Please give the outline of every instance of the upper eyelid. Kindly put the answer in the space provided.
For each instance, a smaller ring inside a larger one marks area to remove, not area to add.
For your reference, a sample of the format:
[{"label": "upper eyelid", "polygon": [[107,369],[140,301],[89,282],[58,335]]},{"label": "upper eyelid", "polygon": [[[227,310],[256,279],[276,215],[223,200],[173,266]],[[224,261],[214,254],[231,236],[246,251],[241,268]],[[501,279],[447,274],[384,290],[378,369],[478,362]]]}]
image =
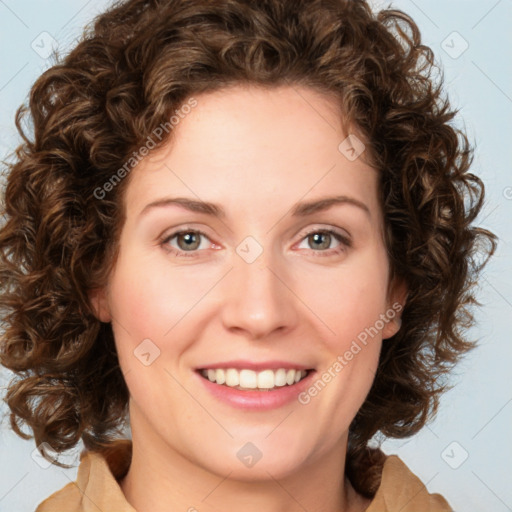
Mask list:
[{"label": "upper eyelid", "polygon": [[340,229],[328,228],[315,228],[302,234],[299,240],[300,243],[307,238],[311,234],[315,233],[320,232],[320,233],[325,232],[333,236],[337,239],[339,243],[348,247],[352,247],[353,243],[351,235],[347,232],[343,233],[338,230]]},{"label": "upper eyelid", "polygon": [[302,238],[312,233],[321,232],[332,232],[344,238],[352,238],[349,232],[346,230],[332,226],[327,226],[329,227],[320,227],[312,228],[303,233],[302,234]]}]

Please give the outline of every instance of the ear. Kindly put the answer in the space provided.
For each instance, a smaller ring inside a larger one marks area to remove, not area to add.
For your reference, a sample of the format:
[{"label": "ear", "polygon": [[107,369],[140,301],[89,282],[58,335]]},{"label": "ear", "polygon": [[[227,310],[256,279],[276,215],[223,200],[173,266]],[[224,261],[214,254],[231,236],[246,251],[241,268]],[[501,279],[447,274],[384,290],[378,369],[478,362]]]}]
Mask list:
[{"label": "ear", "polygon": [[89,298],[90,302],[95,314],[96,318],[102,322],[109,323],[112,319],[105,289],[103,288],[97,288],[89,292]]},{"label": "ear", "polygon": [[408,291],[405,281],[396,279],[392,283],[389,287],[387,308],[385,315],[388,319],[382,331],[383,339],[387,339],[392,337],[400,330],[401,324],[401,316],[406,302]]}]

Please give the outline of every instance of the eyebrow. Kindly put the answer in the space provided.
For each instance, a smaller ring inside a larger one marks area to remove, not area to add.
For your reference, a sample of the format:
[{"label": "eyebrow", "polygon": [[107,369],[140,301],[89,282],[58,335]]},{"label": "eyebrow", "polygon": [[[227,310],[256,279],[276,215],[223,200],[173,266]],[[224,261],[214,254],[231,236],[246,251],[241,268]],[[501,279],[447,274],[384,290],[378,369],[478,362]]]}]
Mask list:
[{"label": "eyebrow", "polygon": [[[208,215],[222,219],[226,219],[226,212],[221,206],[214,203],[182,197],[166,198],[159,199],[146,205],[140,213],[139,217],[145,215],[152,209],[177,205],[189,211]],[[295,204],[291,209],[291,215],[294,217],[304,217],[327,210],[336,205],[346,204],[358,207],[364,211],[370,216],[370,211],[366,204],[354,198],[343,195],[338,196],[325,197],[320,199]]]}]

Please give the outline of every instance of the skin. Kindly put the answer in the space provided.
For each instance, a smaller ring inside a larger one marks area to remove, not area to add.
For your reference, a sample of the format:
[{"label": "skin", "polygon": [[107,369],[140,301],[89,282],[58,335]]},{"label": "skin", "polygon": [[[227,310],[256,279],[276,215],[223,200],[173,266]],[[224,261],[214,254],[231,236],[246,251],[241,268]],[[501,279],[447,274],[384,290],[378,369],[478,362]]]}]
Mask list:
[{"label": "skin", "polygon": [[[351,162],[337,147],[351,132],[344,127],[334,99],[305,87],[258,88],[241,85],[197,96],[198,105],[174,128],[174,138],[133,169],[125,196],[126,219],[121,233],[119,257],[106,287],[90,295],[100,320],[112,323],[121,366],[131,395],[129,407],[133,442],[133,462],[120,487],[136,510],[168,511],[177,510],[272,512],[318,511],[327,512],[365,510],[369,503],[354,491],[344,474],[348,428],[371,387],[383,341],[399,330],[398,314],[305,406],[297,401],[269,411],[243,411],[219,401],[203,388],[193,369],[229,359],[288,360],[315,368],[320,375],[350,348],[352,341],[404,296],[404,290],[389,283],[389,265],[383,240],[383,219],[378,200],[377,172],[364,161],[363,155]],[[154,208],[141,215],[146,205],[164,197],[185,197],[218,203],[227,213],[223,220],[174,205]],[[289,214],[294,204],[335,195],[347,196],[363,203],[369,210],[347,203],[298,219]],[[248,235],[255,239],[264,252],[250,264],[235,251]],[[148,367],[133,354],[143,339],[150,339],[161,353]],[[236,453],[249,441],[263,453],[261,459],[250,469],[240,462]],[[205,233],[190,252],[182,236],[165,241],[173,233],[197,228]],[[350,240],[348,245],[328,235],[316,242],[307,232],[333,229]]]}]

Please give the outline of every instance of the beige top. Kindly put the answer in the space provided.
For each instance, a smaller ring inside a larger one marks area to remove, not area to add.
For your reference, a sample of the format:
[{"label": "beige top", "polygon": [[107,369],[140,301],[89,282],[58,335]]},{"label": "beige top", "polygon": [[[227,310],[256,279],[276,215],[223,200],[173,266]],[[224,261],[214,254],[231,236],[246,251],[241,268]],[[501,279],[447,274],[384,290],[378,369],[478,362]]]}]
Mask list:
[{"label": "beige top", "polygon": [[[68,484],[43,501],[34,512],[99,512],[136,512],[126,499],[118,482],[124,477],[129,468],[131,453],[131,441],[127,440],[115,441],[109,453],[104,456],[95,452],[82,452],[76,481]],[[452,509],[440,494],[429,494],[422,482],[415,476],[397,455],[388,455],[383,466],[381,483],[366,512],[452,512]]]}]

